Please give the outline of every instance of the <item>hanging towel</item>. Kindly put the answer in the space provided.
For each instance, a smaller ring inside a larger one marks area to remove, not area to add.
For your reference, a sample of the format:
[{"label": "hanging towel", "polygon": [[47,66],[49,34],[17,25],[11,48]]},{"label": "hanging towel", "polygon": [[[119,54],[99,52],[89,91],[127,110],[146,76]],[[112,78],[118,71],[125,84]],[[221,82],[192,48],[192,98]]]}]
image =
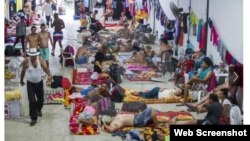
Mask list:
[{"label": "hanging towel", "polygon": [[203,19],[200,19],[198,25],[197,39],[197,42],[200,42],[202,29],[203,21]]},{"label": "hanging towel", "polygon": [[206,34],[205,25],[207,24],[204,24],[201,28],[201,33],[200,37],[201,35],[200,40],[199,48],[201,49],[205,48],[205,46],[206,42],[205,44],[206,38]]}]

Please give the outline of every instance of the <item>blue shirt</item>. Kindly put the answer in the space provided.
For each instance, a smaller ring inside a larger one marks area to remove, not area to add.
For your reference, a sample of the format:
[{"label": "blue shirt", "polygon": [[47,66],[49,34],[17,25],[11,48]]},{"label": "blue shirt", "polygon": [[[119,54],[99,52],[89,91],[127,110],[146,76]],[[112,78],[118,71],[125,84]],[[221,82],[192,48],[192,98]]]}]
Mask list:
[{"label": "blue shirt", "polygon": [[199,73],[198,78],[201,79],[205,79],[205,78],[210,71],[213,69],[209,67],[210,68],[205,69],[201,69],[201,71]]}]

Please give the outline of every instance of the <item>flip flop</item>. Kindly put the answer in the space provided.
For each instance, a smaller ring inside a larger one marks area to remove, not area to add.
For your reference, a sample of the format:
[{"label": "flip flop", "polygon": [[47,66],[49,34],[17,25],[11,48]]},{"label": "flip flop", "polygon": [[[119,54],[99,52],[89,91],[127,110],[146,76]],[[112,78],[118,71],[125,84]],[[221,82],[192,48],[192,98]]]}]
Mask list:
[{"label": "flip flop", "polygon": [[197,112],[193,109],[188,108],[187,111],[190,112]]},{"label": "flip flop", "polygon": [[197,108],[192,105],[187,103],[188,104],[184,104],[188,107],[188,109],[194,112],[198,111],[197,110]]},{"label": "flip flop", "polygon": [[189,108],[193,109],[194,108],[195,108],[192,104],[188,103],[184,104]]}]

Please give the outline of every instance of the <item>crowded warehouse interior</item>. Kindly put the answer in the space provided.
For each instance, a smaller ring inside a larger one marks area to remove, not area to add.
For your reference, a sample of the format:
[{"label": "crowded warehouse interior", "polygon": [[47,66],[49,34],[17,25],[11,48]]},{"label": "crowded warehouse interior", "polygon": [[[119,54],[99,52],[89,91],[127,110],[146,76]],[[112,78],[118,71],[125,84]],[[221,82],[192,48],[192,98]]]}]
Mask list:
[{"label": "crowded warehouse interior", "polygon": [[243,0],[3,0],[4,14],[4,117],[5,141],[12,141],[81,141],[170,141],[170,125],[243,125],[243,103]]}]

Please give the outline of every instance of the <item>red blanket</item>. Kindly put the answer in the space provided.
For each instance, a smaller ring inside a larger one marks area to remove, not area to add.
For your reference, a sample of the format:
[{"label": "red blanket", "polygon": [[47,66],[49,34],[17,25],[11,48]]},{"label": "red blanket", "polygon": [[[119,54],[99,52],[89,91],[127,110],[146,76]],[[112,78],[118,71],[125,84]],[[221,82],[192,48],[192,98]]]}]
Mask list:
[{"label": "red blanket", "polygon": [[122,26],[117,23],[106,23],[102,26],[109,27]]},{"label": "red blanket", "polygon": [[72,83],[76,85],[93,85],[91,84],[97,85],[101,84],[107,80],[105,79],[101,79],[103,78],[99,77],[98,80],[91,80],[90,75],[91,77],[92,71],[82,72],[78,72],[75,70],[73,70],[72,79],[73,77]]},{"label": "red blanket", "polygon": [[96,124],[92,126],[82,125],[80,128],[81,128],[81,132],[79,132],[79,127],[78,119],[79,115],[84,109],[86,105],[84,102],[78,102],[80,103],[76,103],[75,106],[73,113],[74,114],[70,117],[69,126],[70,129],[72,134],[79,135],[94,135],[98,134],[98,125]]}]

